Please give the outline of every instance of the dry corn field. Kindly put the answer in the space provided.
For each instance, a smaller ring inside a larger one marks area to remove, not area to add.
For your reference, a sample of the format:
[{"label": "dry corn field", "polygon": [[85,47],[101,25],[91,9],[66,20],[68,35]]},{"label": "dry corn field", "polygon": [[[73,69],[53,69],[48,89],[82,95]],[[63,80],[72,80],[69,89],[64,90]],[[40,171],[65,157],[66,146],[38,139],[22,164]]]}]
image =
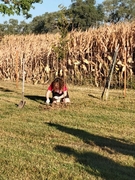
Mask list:
[{"label": "dry corn field", "polygon": [[[127,81],[132,81],[132,78],[135,71],[134,69],[135,61],[135,22],[130,23],[126,22],[115,25],[113,24],[109,25],[105,25],[97,29],[90,29],[84,32],[80,31],[73,31],[68,34],[67,41],[68,50],[67,51],[64,59],[59,62],[59,73],[65,77],[67,81],[76,84],[91,84],[98,87],[105,85],[105,80],[108,75],[110,67],[111,66],[115,50],[117,46],[119,47],[115,69],[113,76],[112,85],[116,87],[117,86],[123,86],[124,72],[126,68]],[[59,34],[45,34],[41,35],[16,35],[4,36],[0,43],[0,79],[5,80],[9,80],[18,81],[22,79],[22,63],[25,59],[25,76],[26,82],[31,82],[34,84],[41,83],[39,84],[44,84],[55,77],[58,73],[58,56],[54,51],[53,47],[58,45],[59,41]]]}]

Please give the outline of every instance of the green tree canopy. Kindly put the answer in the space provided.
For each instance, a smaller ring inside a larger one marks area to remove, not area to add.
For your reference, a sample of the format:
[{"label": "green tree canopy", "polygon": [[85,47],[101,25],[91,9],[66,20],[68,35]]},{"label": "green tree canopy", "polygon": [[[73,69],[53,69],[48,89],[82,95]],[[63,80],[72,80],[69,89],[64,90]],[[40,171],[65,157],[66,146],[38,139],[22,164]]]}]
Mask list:
[{"label": "green tree canopy", "polygon": [[95,0],[72,0],[72,5],[70,7],[68,12],[69,14],[72,18],[72,28],[85,30],[89,28],[91,26],[95,26],[97,21],[101,20],[102,19],[104,14],[103,13],[103,12],[100,13],[100,17],[99,14],[99,10],[102,11],[102,8],[98,7],[98,9],[95,4]]},{"label": "green tree canopy", "polygon": [[[16,28],[12,27],[15,22],[15,21],[11,23],[4,24],[0,26],[0,31],[4,34],[10,34],[14,33],[23,34],[36,33],[34,34],[49,33],[47,32],[54,33],[59,32],[61,27],[63,31],[64,29],[69,32],[73,29],[85,30],[91,27],[91,26],[95,26],[99,25],[100,22],[102,22],[104,17],[103,6],[104,5],[100,4],[96,6],[95,1],[96,0],[71,0],[72,4],[70,5],[68,9],[64,8],[56,12],[50,13],[46,12],[44,15],[34,17],[33,19],[30,23],[26,23],[24,22],[20,24],[18,24],[18,32],[16,29],[17,24],[16,23],[15,27]],[[11,1],[7,0],[0,0],[2,2],[0,5],[0,12],[4,14],[14,14],[14,13],[18,14],[22,14],[28,17],[29,15],[28,13],[33,3],[42,2],[42,0],[17,0]],[[64,19],[60,18],[61,14],[61,11]],[[18,2],[18,6],[16,6],[15,2]],[[63,6],[59,5],[59,8]],[[28,4],[28,9],[27,6],[27,2]],[[59,20],[61,20],[62,19],[61,23]],[[66,27],[67,29],[64,28]]]},{"label": "green tree canopy", "polygon": [[47,32],[54,33],[58,31],[56,25],[56,24],[58,17],[58,12],[54,12],[52,13],[46,13],[41,16],[36,16],[29,25],[32,31],[32,33],[38,34],[45,33],[49,33]]},{"label": "green tree canopy", "polygon": [[32,5],[35,3],[42,3],[42,0],[0,0],[1,4],[0,2],[0,14],[1,12],[4,16],[4,14],[11,15],[17,14],[18,15],[22,14],[27,18],[31,17],[31,15],[29,13],[30,9],[35,7]]},{"label": "green tree canopy", "polygon": [[103,3],[104,10],[106,17],[106,21],[108,22],[112,22],[116,23],[120,21],[130,20],[135,18],[135,0],[105,0]]}]

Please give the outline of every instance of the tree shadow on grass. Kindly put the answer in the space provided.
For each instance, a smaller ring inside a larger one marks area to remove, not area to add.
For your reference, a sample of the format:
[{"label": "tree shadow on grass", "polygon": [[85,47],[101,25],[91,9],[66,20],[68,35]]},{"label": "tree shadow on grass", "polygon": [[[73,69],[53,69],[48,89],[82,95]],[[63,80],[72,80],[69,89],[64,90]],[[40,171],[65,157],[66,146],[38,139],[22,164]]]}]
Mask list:
[{"label": "tree shadow on grass", "polygon": [[37,102],[41,104],[43,104],[47,101],[46,100],[45,96],[31,95],[25,95],[25,97],[29,99]]},{"label": "tree shadow on grass", "polygon": [[96,176],[96,180],[97,179],[100,177],[104,179],[105,180],[131,180],[135,179],[135,170],[133,167],[125,166],[119,164],[111,160],[96,153],[92,152],[79,152],[70,147],[57,145],[55,148],[56,151],[60,153],[64,153],[69,155],[69,156],[71,155],[75,157],[77,162],[78,162],[85,167],[85,170],[90,174]]},{"label": "tree shadow on grass", "polygon": [[17,105],[17,104],[11,100],[9,100],[9,94],[14,92],[16,92],[7,88],[0,87],[0,91],[7,93],[10,93],[6,95],[8,96],[4,95],[6,94],[2,95],[5,97],[3,98],[0,97],[0,100],[11,103],[15,104],[16,107]]},{"label": "tree shadow on grass", "polygon": [[83,130],[71,128],[63,126],[58,124],[52,123],[46,123],[50,126],[54,127],[59,130],[75,136],[79,138],[85,142],[86,143],[92,146],[98,146],[104,150],[106,150],[108,153],[113,154],[114,152],[118,152],[123,154],[135,157],[135,144],[131,144],[120,141],[116,139],[113,139],[104,137],[97,135],[92,134]]},{"label": "tree shadow on grass", "polygon": [[102,99],[94,95],[90,94],[87,95],[95,99]]},{"label": "tree shadow on grass", "polygon": [[15,92],[11,90],[6,88],[0,87],[0,91],[7,92]]},{"label": "tree shadow on grass", "polygon": [[[65,153],[69,155],[73,155],[79,163],[83,165],[88,173],[92,174],[97,177],[101,177],[106,180],[130,180],[135,179],[135,168],[127,166],[124,166],[117,163],[112,160],[102,156],[97,153],[91,152],[79,152],[75,150],[72,148],[65,146],[59,146],[59,145],[55,147],[56,152]],[[96,135],[94,135],[83,130],[66,127],[58,124],[52,123],[45,123],[48,125],[52,127],[54,127],[60,131],[73,135],[79,138],[89,145],[93,145],[98,146],[102,149],[106,147],[110,149],[110,153],[115,153],[115,151],[116,151],[125,155],[131,155],[135,157],[135,145],[118,141],[118,140],[111,139]]]}]

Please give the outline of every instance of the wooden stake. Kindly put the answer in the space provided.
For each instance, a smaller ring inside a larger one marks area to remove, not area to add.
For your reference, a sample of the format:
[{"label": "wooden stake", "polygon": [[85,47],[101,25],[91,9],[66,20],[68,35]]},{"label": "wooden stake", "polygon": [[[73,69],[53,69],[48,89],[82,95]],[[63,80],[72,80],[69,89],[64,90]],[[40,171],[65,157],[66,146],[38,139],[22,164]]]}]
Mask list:
[{"label": "wooden stake", "polygon": [[15,67],[16,79],[16,87],[18,90],[18,83],[19,79],[18,66],[18,51],[16,51],[15,63],[17,63],[15,65],[16,69]]},{"label": "wooden stake", "polygon": [[103,92],[102,91],[101,99],[103,99],[104,93],[107,85],[106,97],[106,101],[108,99],[110,86],[111,81],[112,77],[112,76],[116,62],[118,51],[119,45],[118,45],[115,50],[112,64],[110,69],[109,74],[106,81]]},{"label": "wooden stake", "polygon": [[124,63],[125,67],[124,76],[124,97],[126,97],[126,63],[127,59],[127,55],[126,51],[127,53],[127,48],[125,46],[125,52]]}]

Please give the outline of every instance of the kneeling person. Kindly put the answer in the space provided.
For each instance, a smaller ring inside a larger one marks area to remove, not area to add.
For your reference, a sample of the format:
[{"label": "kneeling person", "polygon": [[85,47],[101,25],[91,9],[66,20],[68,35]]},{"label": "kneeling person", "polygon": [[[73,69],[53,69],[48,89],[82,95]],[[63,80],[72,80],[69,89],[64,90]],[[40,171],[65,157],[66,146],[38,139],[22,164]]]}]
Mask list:
[{"label": "kneeling person", "polygon": [[50,85],[47,90],[46,97],[46,103],[49,104],[50,102],[50,97],[49,99],[51,92],[52,94],[52,99],[53,103],[60,103],[58,102],[70,103],[70,101],[67,87],[62,78],[57,77],[57,78],[54,79],[54,80]]}]

